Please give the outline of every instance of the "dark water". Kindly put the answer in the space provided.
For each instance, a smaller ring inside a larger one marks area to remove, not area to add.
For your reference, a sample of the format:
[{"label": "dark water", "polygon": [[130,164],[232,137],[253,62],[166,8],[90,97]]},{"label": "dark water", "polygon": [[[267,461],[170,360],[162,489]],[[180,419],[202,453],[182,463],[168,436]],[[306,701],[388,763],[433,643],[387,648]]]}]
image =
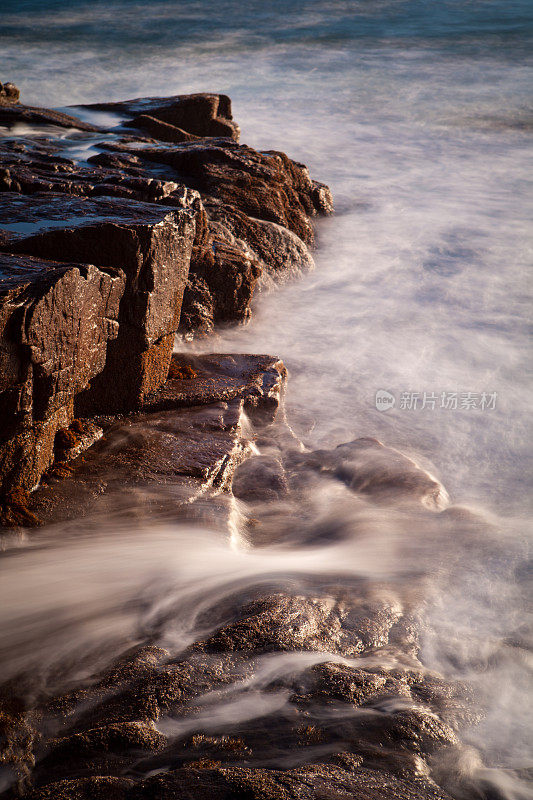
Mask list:
[{"label": "dark water", "polygon": [[[244,141],[260,149],[278,148],[309,165],[313,176],[330,184],[338,207],[335,217],[318,225],[317,270],[301,282],[259,299],[251,326],[224,333],[214,346],[219,350],[275,353],[285,360],[291,374],[287,404],[291,426],[308,447],[330,447],[358,436],[373,436],[406,452],[441,479],[453,503],[469,506],[498,531],[496,551],[480,540],[463,547],[460,530],[455,533],[464,560],[442,584],[437,578],[448,545],[425,549],[418,525],[399,529],[392,517],[364,551],[369,573],[392,577],[422,560],[434,583],[423,663],[454,678],[460,670],[449,649],[498,649],[518,627],[528,627],[526,609],[531,382],[529,372],[532,147],[533,113],[531,109],[533,6],[530,2],[366,0],[310,2],[4,2],[1,20],[2,78],[20,86],[24,102],[53,106],[148,95],[220,90],[231,95]],[[527,650],[519,649],[477,672],[466,655],[467,677],[484,689],[486,721],[464,735],[492,765],[529,766],[530,723],[524,700],[531,680]],[[203,581],[205,603],[218,573],[201,567],[211,540],[197,548],[180,531],[180,547],[189,553],[180,581]],[[257,562],[234,541],[234,548],[215,552],[253,583]],[[375,395],[380,389],[394,394],[395,407],[385,412],[376,408]],[[127,574],[142,571],[142,558],[130,557]],[[170,545],[166,538],[156,559],[165,559]],[[331,553],[332,569],[347,557]],[[281,571],[283,561],[275,552],[269,557]],[[403,544],[389,551],[390,538]],[[64,551],[65,562],[79,557]],[[258,571],[273,568],[268,560]]]}]

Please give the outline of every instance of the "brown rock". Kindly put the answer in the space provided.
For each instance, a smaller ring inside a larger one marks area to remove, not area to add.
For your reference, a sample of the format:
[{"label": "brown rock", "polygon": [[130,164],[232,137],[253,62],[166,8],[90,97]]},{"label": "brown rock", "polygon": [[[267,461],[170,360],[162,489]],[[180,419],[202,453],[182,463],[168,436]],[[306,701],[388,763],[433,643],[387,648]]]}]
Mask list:
[{"label": "brown rock", "polygon": [[135,519],[178,519],[183,513],[189,520],[191,503],[208,491],[216,493],[228,488],[235,468],[249,452],[249,442],[241,431],[244,423],[243,400],[237,399],[224,403],[214,403],[205,406],[136,416],[114,424],[102,439],[84,454],[83,459],[71,461],[72,474],[58,482],[40,488],[32,494],[31,511],[46,523],[94,515],[129,514]]},{"label": "brown rock", "polygon": [[0,84],[0,105],[4,105],[18,102],[20,94],[19,89],[12,83],[8,82],[4,84]]},{"label": "brown rock", "polygon": [[102,270],[94,266],[75,263],[60,264],[22,256],[2,254],[0,258],[0,427],[0,473],[3,490],[16,486],[31,489],[52,460],[56,430],[69,425],[73,417],[74,396],[88,385],[91,379],[104,368],[108,341],[117,336],[119,305],[125,282],[123,274],[116,270]]},{"label": "brown rock", "polygon": [[140,158],[153,162],[166,164],[176,170],[187,184],[199,190],[205,198],[211,197],[242,212],[248,216],[276,223],[292,231],[307,244],[312,244],[314,239],[313,229],[309,218],[318,214],[332,213],[331,195],[325,186],[319,190],[310,177],[306,167],[290,160],[285,154],[274,151],[258,152],[249,147],[230,141],[203,141],[164,147],[145,146],[135,149],[134,153]]},{"label": "brown rock", "polygon": [[182,187],[173,180],[163,180],[150,174],[134,156],[125,153],[119,157],[112,154],[101,153],[88,158],[88,166],[83,166],[60,154],[61,147],[53,139],[0,140],[0,191],[28,194],[43,192],[52,192],[84,197],[117,197],[150,202],[158,202],[172,196],[177,191],[176,201],[179,206]]},{"label": "brown rock", "polygon": [[55,782],[35,790],[26,796],[32,800],[128,800],[128,791],[135,783],[130,779],[107,776],[97,776],[75,780],[67,780]]},{"label": "brown rock", "polygon": [[240,767],[195,769],[186,768],[152,777],[143,782],[130,796],[136,800],[188,800],[193,797],[197,800],[234,800],[241,798],[248,800],[451,800],[450,796],[437,787],[431,780],[423,777],[412,780],[397,778],[380,771],[362,767],[352,770],[325,764],[312,764],[292,770],[254,769]]},{"label": "brown rock", "polygon": [[233,237],[233,241],[248,252],[258,263],[262,271],[260,285],[266,288],[271,288],[273,284],[282,284],[314,269],[314,261],[308,246],[294,232],[276,223],[250,217],[234,208],[217,202],[208,201],[206,207],[210,220],[210,226],[213,231],[222,230],[226,238]]},{"label": "brown rock", "polygon": [[199,137],[187,132],[181,128],[153,117],[147,114],[143,114],[136,117],[127,124],[132,127],[137,128],[145,132],[154,138],[164,142],[179,143],[197,140]]},{"label": "brown rock", "polygon": [[264,355],[232,354],[209,354],[198,356],[175,353],[172,357],[168,380],[159,392],[147,398],[144,404],[144,410],[151,411],[208,404],[221,401],[226,402],[241,397],[244,401],[244,409],[255,424],[273,421],[279,408],[287,375],[283,362],[275,357]]},{"label": "brown rock", "polygon": [[192,271],[185,290],[183,306],[183,316],[180,327],[183,332],[209,333],[216,327],[223,325],[247,322],[251,315],[251,302],[256,284],[262,272],[260,264],[255,255],[243,242],[239,242],[221,225],[212,237],[209,248],[202,257],[192,262]]},{"label": "brown rock", "polygon": [[88,419],[75,419],[68,428],[63,428],[58,431],[55,438],[54,450],[56,462],[64,463],[71,461],[77,457],[102,437],[103,433],[103,429]]},{"label": "brown rock", "polygon": [[55,197],[28,197],[11,205],[11,195],[0,196],[0,206],[4,207],[3,225],[15,233],[22,229],[29,234],[10,239],[7,245],[12,251],[65,260],[76,258],[105,267],[119,265],[126,275],[126,285],[120,304],[118,336],[108,351],[105,370],[77,400],[79,411],[85,413],[111,413],[138,407],[145,396],[157,390],[166,379],[174,338],[179,324],[181,305],[195,233],[195,221],[199,200],[195,193],[183,188],[180,207],[169,208],[106,198],[95,200]]},{"label": "brown rock", "polygon": [[[308,248],[313,243],[312,215],[332,213],[331,195],[326,187],[311,180],[305,167],[276,152],[260,152],[236,145],[237,129],[231,117],[230,100],[224,96],[208,94],[163,98],[147,98],[89,107],[115,111],[127,127],[138,129],[142,133],[94,144],[106,152],[90,155],[85,165],[75,163],[60,152],[62,144],[51,139],[0,142],[0,191],[29,193],[52,192],[91,198],[106,196],[181,207],[183,188],[176,178],[201,191],[210,215],[198,209],[189,280],[184,298],[181,330],[188,336],[209,333],[218,325],[246,322],[251,313],[251,301],[259,279],[265,288],[312,269],[314,263]],[[163,146],[155,144],[147,135],[171,143]],[[0,235],[5,247],[8,232]]]},{"label": "brown rock", "polygon": [[[165,98],[140,98],[126,101],[86,105],[85,108],[100,110],[113,111],[128,117],[137,118],[142,115],[146,115],[200,137],[229,137],[238,141],[239,128],[232,118],[230,98],[225,95],[202,93],[197,94],[176,96]],[[133,118],[126,124],[135,126]]]},{"label": "brown rock", "polygon": [[[124,420],[101,419],[107,433],[82,457],[68,462],[68,472],[62,475],[49,474],[51,480],[58,476],[65,478],[33,492],[29,510],[45,522],[69,519],[106,510],[123,511],[137,515],[149,514],[152,521],[160,514],[163,518],[187,515],[191,518],[192,501],[209,491],[215,494],[230,487],[235,469],[250,452],[250,442],[242,428],[248,424],[244,414],[253,419],[255,424],[268,425],[275,418],[286,376],[282,362],[270,356],[230,355],[213,354],[196,358],[174,355],[169,379],[162,390],[148,398],[141,414]],[[75,422],[67,430],[60,432],[55,451],[62,460],[59,464],[67,466],[68,448],[78,440],[78,426],[85,427],[85,421]],[[222,516],[231,514],[231,507],[217,508]],[[202,509],[192,509],[194,519],[202,517]]]}]

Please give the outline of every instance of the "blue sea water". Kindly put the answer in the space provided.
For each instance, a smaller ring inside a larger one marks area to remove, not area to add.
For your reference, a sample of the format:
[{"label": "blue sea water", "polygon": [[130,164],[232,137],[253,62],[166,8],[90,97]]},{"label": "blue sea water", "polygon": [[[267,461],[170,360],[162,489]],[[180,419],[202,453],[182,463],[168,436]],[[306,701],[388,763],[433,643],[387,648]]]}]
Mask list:
[{"label": "blue sea water", "polygon": [[[261,149],[280,149],[309,166],[313,176],[331,185],[338,213],[318,226],[317,270],[298,283],[258,299],[252,325],[222,333],[215,346],[219,350],[270,352],[283,358],[291,373],[287,404],[291,425],[309,446],[331,446],[358,436],[373,436],[414,456],[442,480],[454,502],[469,505],[502,525],[513,547],[523,540],[529,503],[532,393],[530,375],[533,131],[532,90],[533,3],[523,0],[319,0],[258,2],[139,0],[44,1],[2,0],[0,24],[1,80],[15,81],[28,104],[53,106],[198,91],[229,93],[244,142]],[[518,669],[504,681],[510,695],[484,734],[488,749],[524,764],[523,672]],[[395,395],[395,407],[385,412],[376,409],[375,394],[380,389]],[[456,625],[464,624],[465,606],[458,603]],[[440,399],[457,394],[457,407]],[[522,613],[514,597],[510,614]]]}]

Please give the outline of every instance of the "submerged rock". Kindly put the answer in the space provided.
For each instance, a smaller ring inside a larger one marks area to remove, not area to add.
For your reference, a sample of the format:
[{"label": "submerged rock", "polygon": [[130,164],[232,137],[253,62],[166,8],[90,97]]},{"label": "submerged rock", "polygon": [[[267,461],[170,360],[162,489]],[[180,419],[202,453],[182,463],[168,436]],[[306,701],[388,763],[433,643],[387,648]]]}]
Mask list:
[{"label": "submerged rock", "polygon": [[303,453],[294,451],[289,458],[289,466],[305,466],[313,471],[330,476],[345,483],[353,492],[370,497],[377,502],[412,503],[419,503],[432,510],[438,510],[447,506],[448,498],[445,489],[438,480],[408,457],[396,449],[385,446],[378,439],[365,437],[342,444],[331,450],[320,450]]}]

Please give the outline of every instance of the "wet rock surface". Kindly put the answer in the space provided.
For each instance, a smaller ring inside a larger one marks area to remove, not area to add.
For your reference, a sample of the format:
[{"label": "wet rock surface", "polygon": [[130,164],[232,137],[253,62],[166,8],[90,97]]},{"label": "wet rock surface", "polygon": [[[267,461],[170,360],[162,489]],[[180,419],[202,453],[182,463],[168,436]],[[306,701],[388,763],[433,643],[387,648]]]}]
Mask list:
[{"label": "wet rock surface", "polygon": [[[72,109],[81,119],[67,112],[29,107],[19,102],[18,89],[9,83],[0,86],[0,250],[5,253],[0,284],[7,304],[9,281],[21,268],[15,258],[27,257],[71,264],[88,264],[109,277],[116,270],[110,310],[95,300],[85,301],[80,287],[79,309],[72,308],[77,291],[52,293],[58,316],[71,321],[60,328],[62,355],[53,354],[52,337],[48,337],[46,381],[60,380],[60,401],[51,404],[39,396],[42,379],[33,385],[31,375],[37,375],[30,344],[17,328],[24,315],[1,310],[6,317],[1,344],[6,376],[1,390],[3,398],[1,492],[32,489],[52,458],[55,433],[76,418],[137,410],[161,388],[167,376],[176,332],[180,330],[189,337],[211,334],[217,326],[245,322],[250,318],[253,294],[263,272],[273,271],[281,280],[313,265],[308,249],[314,237],[309,217],[332,211],[328,190],[311,181],[306,169],[279,153],[263,154],[238,144],[239,129],[232,117],[230,99],[224,95],[202,94],[164,98],[144,98]],[[81,364],[75,328],[87,314],[96,331],[106,328],[106,335],[94,334],[102,344],[70,383],[62,361]]]},{"label": "wet rock surface", "polygon": [[[190,504],[208,494],[218,494],[230,488],[235,468],[252,451],[249,416],[260,426],[269,426],[277,415],[287,373],[282,362],[274,357],[214,354],[207,356],[187,357],[176,354],[172,359],[169,379],[161,390],[146,400],[144,410],[135,415],[95,417],[93,421],[82,419],[59,431],[55,441],[55,461],[43,480],[48,482],[28,498],[28,509],[44,523],[107,514],[119,516],[126,510],[133,519],[148,518],[151,514],[166,519],[197,518],[204,522],[210,521],[204,501],[194,508]],[[233,509],[229,495],[216,502],[213,512],[228,519]],[[91,437],[90,444],[97,443],[79,459],[84,449],[85,437]]]},{"label": "wet rock surface", "polygon": [[177,353],[172,356],[168,379],[160,391],[145,400],[144,408],[149,411],[204,404],[243,398],[245,411],[254,422],[261,424],[274,419],[280,405],[287,372],[281,360],[265,355],[223,354],[186,355]]},{"label": "wet rock surface", "polygon": [[0,198],[4,228],[13,233],[8,245],[10,250],[46,257],[59,252],[61,260],[76,257],[104,267],[119,267],[126,279],[120,302],[118,332],[95,381],[76,401],[83,413],[104,413],[137,408],[147,394],[156,390],[165,380],[180,315],[181,305],[195,233],[195,204],[199,199],[185,190],[182,197],[182,207],[169,208],[120,200],[93,200],[35,196],[21,199],[9,193]]}]

